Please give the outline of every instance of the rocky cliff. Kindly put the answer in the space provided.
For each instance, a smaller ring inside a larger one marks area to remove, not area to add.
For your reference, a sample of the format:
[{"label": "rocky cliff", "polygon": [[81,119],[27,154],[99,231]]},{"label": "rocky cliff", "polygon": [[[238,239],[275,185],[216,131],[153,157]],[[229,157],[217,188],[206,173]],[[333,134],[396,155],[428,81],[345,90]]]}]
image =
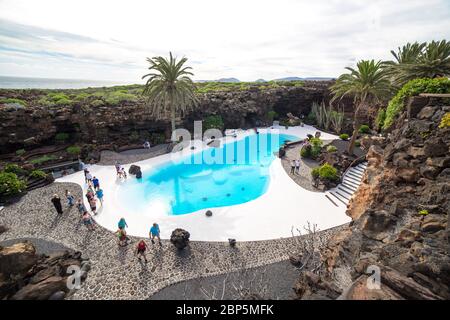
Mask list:
[{"label": "rocky cliff", "polygon": [[[56,107],[43,106],[39,104],[39,99],[46,95],[46,91],[32,90],[0,90],[0,97],[19,99],[26,101],[27,107],[12,103],[0,105],[0,139],[1,153],[13,152],[22,147],[30,148],[47,144],[52,144],[57,133],[64,132],[70,134],[72,141],[85,143],[125,145],[134,142],[141,143],[143,138],[152,139],[151,133],[168,134],[167,130],[170,126],[168,119],[157,120],[154,116],[149,113],[144,99],[140,97],[137,101],[126,101],[117,105],[111,105],[107,103],[101,106],[86,105],[75,100],[68,105],[63,105]],[[297,116],[308,114],[313,102],[320,102],[328,99],[330,82],[312,82],[307,82],[302,86],[283,86],[276,88],[263,90],[256,87],[247,90],[227,92],[215,92],[198,94],[200,102],[196,109],[183,116],[183,120],[178,119],[178,125],[192,129],[194,120],[199,120],[209,115],[221,115],[226,128],[250,127],[263,124],[267,119],[267,113],[272,110],[276,111],[280,116],[284,116],[289,112]]]},{"label": "rocky cliff", "polygon": [[[350,227],[335,237],[323,255],[323,259],[326,270],[325,274],[320,278],[308,272],[303,275],[299,282],[297,290],[299,297],[306,299],[316,296],[346,299],[450,299],[449,217],[450,207],[450,127],[439,124],[444,115],[450,111],[450,107],[442,100],[433,100],[418,98],[398,120],[395,128],[384,142],[372,145],[367,156],[369,164],[362,184],[349,205],[347,213],[353,218]],[[370,289],[367,285],[373,270],[378,268],[382,286],[378,289]]]}]

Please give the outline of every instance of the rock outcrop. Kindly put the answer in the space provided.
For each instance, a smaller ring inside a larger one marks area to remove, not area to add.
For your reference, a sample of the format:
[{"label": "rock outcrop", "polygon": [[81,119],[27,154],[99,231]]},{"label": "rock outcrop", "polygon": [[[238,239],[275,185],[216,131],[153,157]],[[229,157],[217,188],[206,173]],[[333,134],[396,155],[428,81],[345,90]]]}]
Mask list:
[{"label": "rock outcrop", "polygon": [[29,242],[21,242],[8,247],[0,247],[0,299],[23,300],[62,300],[71,292],[67,283],[71,283],[69,278],[73,272],[69,268],[79,268],[79,272],[74,277],[80,276],[80,283],[86,279],[90,266],[89,261],[81,258],[81,252],[68,251],[56,253],[49,255],[37,255],[34,246]]},{"label": "rock outcrop", "polygon": [[[40,90],[4,90],[0,91],[0,97],[11,98],[20,98],[28,102],[26,107],[15,104],[0,105],[0,143],[2,147],[0,153],[14,152],[20,148],[31,148],[54,143],[56,134],[62,132],[70,134],[70,141],[88,144],[121,146],[149,139],[153,145],[162,141],[153,141],[151,134],[165,134],[168,139],[169,119],[156,119],[154,115],[149,113],[145,100],[141,98],[134,102],[123,102],[113,106],[107,104],[100,106],[83,105],[74,101],[69,105],[54,107],[41,106],[38,101],[48,93]],[[196,109],[183,115],[183,121],[178,119],[178,125],[189,129],[193,129],[193,121],[198,120],[210,115],[221,115],[226,128],[252,127],[263,124],[269,111],[274,110],[282,117],[289,113],[294,116],[307,115],[311,108],[312,103],[329,99],[329,82],[323,81],[317,82],[311,81],[300,87],[281,87],[263,90],[257,88],[248,90],[228,92],[216,92],[199,94],[199,104]]]},{"label": "rock outcrop", "polygon": [[[348,229],[337,235],[329,244],[323,255],[323,259],[326,271],[322,281],[334,281],[339,278],[349,277],[352,281],[350,287],[340,286],[341,294],[340,299],[450,299],[449,215],[450,211],[450,127],[439,128],[439,124],[444,114],[450,112],[450,107],[445,105],[440,101],[422,101],[421,108],[417,107],[419,102],[413,104],[416,108],[404,113],[393,130],[383,143],[372,145],[367,155],[368,167],[360,187],[350,203],[347,212],[353,220]],[[374,289],[368,288],[367,281],[373,274],[367,270],[369,266],[379,267],[380,273],[381,287]],[[311,292],[298,297],[305,299],[318,290],[317,285],[306,283],[303,278],[299,283],[300,287],[297,292]],[[328,290],[323,295],[334,298],[336,292]]]}]

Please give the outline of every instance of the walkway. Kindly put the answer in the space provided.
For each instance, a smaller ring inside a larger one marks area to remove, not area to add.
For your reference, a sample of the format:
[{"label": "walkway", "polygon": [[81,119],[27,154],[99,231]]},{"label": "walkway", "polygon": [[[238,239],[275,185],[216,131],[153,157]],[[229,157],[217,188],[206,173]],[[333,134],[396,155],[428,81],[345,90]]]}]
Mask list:
[{"label": "walkway", "polygon": [[[82,288],[74,294],[73,299],[146,299],[159,290],[169,285],[184,280],[220,274],[246,268],[250,268],[285,260],[297,246],[294,238],[255,242],[239,242],[234,250],[226,243],[220,242],[191,242],[190,249],[178,253],[168,241],[163,241],[163,248],[151,247],[148,265],[140,264],[134,254],[134,247],[138,238],[132,237],[133,244],[124,248],[119,248],[114,234],[99,226],[94,232],[87,231],[80,222],[77,208],[68,209],[64,205],[64,215],[58,217],[50,201],[51,196],[56,193],[62,196],[66,188],[77,197],[83,197],[81,187],[72,183],[55,183],[46,187],[31,191],[17,203],[0,210],[0,224],[9,227],[8,231],[0,235],[0,241],[18,238],[37,238],[59,243],[64,246],[81,251],[92,260],[92,268]],[[343,227],[322,231],[319,236],[329,239],[332,234]]]}]

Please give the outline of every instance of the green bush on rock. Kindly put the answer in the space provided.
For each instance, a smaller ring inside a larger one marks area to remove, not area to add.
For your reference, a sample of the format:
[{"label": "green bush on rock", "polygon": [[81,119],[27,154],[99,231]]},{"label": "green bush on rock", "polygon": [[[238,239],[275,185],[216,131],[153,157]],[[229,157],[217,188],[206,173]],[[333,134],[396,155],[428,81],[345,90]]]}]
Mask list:
[{"label": "green bush on rock", "polygon": [[34,170],[30,173],[29,177],[32,178],[38,179],[41,178],[46,178],[47,175],[44,171],[40,170]]},{"label": "green bush on rock", "polygon": [[26,189],[26,183],[22,180],[20,180],[16,174],[11,172],[0,172],[0,196],[10,196],[15,195],[20,193]]},{"label": "green bush on rock", "polygon": [[66,149],[66,152],[72,155],[79,155],[81,152],[81,148],[77,146],[71,146]]},{"label": "green bush on rock", "polygon": [[337,171],[338,170],[331,165],[327,163],[326,163],[322,165],[322,166],[314,168],[311,173],[314,178],[318,178],[331,181],[336,181],[339,179]]},{"label": "green bush on rock", "polygon": [[339,136],[340,139],[345,141],[349,139],[349,135],[344,133],[340,135]]},{"label": "green bush on rock", "polygon": [[364,124],[360,126],[359,133],[364,134],[370,133],[370,127],[368,125]]},{"label": "green bush on rock", "polygon": [[213,115],[206,117],[203,121],[203,125],[202,123],[203,129],[204,131],[210,129],[214,129],[223,130],[224,126],[224,123],[222,117],[219,115]]},{"label": "green bush on rock", "polygon": [[16,164],[10,163],[5,166],[3,171],[9,173],[13,173],[17,175],[24,175],[26,172],[26,170],[25,170],[18,165]]},{"label": "green bush on rock", "polygon": [[337,150],[338,150],[336,146],[332,145],[328,145],[326,150],[330,153],[337,152]]}]

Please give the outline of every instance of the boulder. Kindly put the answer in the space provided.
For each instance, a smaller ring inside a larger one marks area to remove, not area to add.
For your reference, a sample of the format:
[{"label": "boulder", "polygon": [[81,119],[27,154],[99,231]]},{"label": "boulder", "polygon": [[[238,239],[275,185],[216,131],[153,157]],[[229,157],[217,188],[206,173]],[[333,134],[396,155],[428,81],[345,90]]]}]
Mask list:
[{"label": "boulder", "polygon": [[4,233],[5,232],[9,230],[5,227],[6,226],[0,225],[0,226],[0,234]]},{"label": "boulder", "polygon": [[8,277],[11,275],[22,274],[26,273],[38,260],[34,246],[29,242],[21,242],[13,245],[9,247],[0,247],[0,273],[2,273]]},{"label": "boulder", "polygon": [[170,239],[170,242],[178,249],[180,250],[185,248],[189,243],[190,233],[184,229],[178,228],[172,232]]},{"label": "boulder", "polygon": [[29,284],[23,287],[10,298],[13,300],[46,300],[50,298],[54,294],[59,291],[63,291],[68,290],[66,280],[67,279],[60,276],[53,276],[46,279],[41,282],[34,284]]},{"label": "boulder", "polygon": [[211,217],[213,214],[211,210],[207,210],[205,214],[207,217]]},{"label": "boulder", "polygon": [[134,175],[135,175],[139,172],[141,172],[141,168],[139,166],[135,165],[131,165],[129,169],[129,174]]}]

